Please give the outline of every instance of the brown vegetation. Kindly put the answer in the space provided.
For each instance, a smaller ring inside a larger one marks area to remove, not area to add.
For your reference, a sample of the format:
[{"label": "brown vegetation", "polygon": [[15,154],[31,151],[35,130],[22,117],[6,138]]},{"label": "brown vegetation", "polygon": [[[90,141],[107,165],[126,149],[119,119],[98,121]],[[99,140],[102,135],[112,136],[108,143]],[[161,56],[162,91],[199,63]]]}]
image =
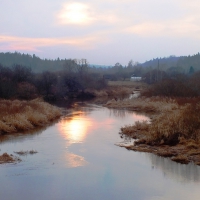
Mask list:
[{"label": "brown vegetation", "polygon": [[150,152],[160,156],[166,157],[170,157],[174,161],[186,164],[190,162],[195,162],[196,164],[200,164],[200,104],[199,98],[179,97],[175,98],[156,96],[149,97],[141,96],[141,97],[129,99],[119,100],[113,99],[109,101],[105,104],[106,107],[115,108],[125,108],[127,109],[145,113],[150,117],[150,121],[137,122],[133,125],[126,126],[121,128],[121,133],[122,137],[129,137],[135,139],[134,145],[128,146],[124,145],[128,149],[145,152]]},{"label": "brown vegetation", "polygon": [[[158,115],[154,115],[150,123],[145,121],[141,122],[137,122],[131,126],[126,126],[121,128],[122,134],[123,134],[135,139],[134,147],[129,147],[133,149],[133,150],[144,151],[152,152],[158,155],[166,157],[170,157],[174,161],[182,163],[187,163],[193,161],[197,164],[200,160],[200,103],[193,103],[188,103],[183,105],[179,105],[175,100],[166,101],[166,99],[160,98],[160,101],[154,101],[154,98],[150,98],[151,102],[147,104],[147,99],[140,98],[133,101],[137,102],[140,101],[141,107],[138,103],[138,110],[148,111],[150,110]],[[133,103],[133,107],[136,105]]]},{"label": "brown vegetation", "polygon": [[107,87],[100,90],[89,90],[90,92],[94,94],[94,96],[99,97],[111,97],[117,99],[122,99],[126,97],[131,94],[132,94],[136,91],[138,91],[143,90],[146,86],[146,84],[141,82],[127,81],[109,81]]},{"label": "brown vegetation", "polygon": [[6,154],[8,153],[2,153],[4,154],[0,155],[0,164],[7,163],[15,163],[13,162],[21,161],[19,158],[15,157],[12,155]]},{"label": "brown vegetation", "polygon": [[106,107],[115,108],[126,108],[130,110],[155,113],[165,112],[169,110],[173,110],[178,108],[178,105],[173,99],[169,98],[151,97],[152,98],[140,97],[139,98],[125,99],[121,101],[117,101],[114,99],[111,100],[106,103]]},{"label": "brown vegetation", "polygon": [[45,102],[44,102],[40,99],[36,99],[34,100],[28,101],[12,100],[14,101],[8,100],[0,100],[0,135],[8,133],[10,133],[28,130],[35,128],[33,127],[43,126],[51,122],[55,119],[61,116],[61,111],[57,108]]},{"label": "brown vegetation", "polygon": [[26,151],[22,151],[22,150],[17,152],[13,152],[19,155],[23,155],[32,154],[30,155],[34,154],[38,153],[38,152],[34,150]]}]

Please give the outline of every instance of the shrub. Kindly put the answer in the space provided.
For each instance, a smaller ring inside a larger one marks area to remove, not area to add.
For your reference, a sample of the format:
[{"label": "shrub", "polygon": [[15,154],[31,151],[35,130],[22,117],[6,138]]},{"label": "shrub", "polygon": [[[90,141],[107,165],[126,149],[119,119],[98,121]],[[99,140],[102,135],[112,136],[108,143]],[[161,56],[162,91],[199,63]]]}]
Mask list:
[{"label": "shrub", "polygon": [[189,85],[187,81],[178,80],[172,79],[167,79],[160,82],[156,83],[153,85],[147,90],[142,93],[142,95],[149,96],[160,96],[177,97],[193,97],[197,96],[197,92],[193,90],[193,88]]},{"label": "shrub", "polygon": [[[200,104],[197,104],[193,105],[186,105],[178,110],[178,109],[172,112],[163,113],[156,118],[155,117],[149,125],[145,122],[138,122],[134,125],[135,126],[122,128],[122,132],[127,135],[127,132],[130,136],[131,134],[129,130],[133,130],[132,134],[134,135],[134,130],[138,130],[138,126],[139,127],[146,142],[147,143],[151,145],[161,145],[159,144],[175,145],[179,143],[183,143],[183,139],[185,141],[189,141],[194,140],[198,142],[200,142]],[[139,135],[138,138],[142,138]]]},{"label": "shrub", "polygon": [[19,83],[18,86],[17,90],[17,94],[20,99],[24,99],[28,100],[36,97],[37,96],[36,93],[36,87],[33,85],[27,82],[21,82],[23,83]]}]

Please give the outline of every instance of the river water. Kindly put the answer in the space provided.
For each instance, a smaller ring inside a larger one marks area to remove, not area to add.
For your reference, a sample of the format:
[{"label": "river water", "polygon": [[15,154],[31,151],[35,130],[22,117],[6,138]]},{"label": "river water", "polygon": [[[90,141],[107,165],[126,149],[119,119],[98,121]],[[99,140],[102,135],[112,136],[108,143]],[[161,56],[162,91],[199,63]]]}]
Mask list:
[{"label": "river water", "polygon": [[124,142],[118,133],[121,126],[132,124],[136,121],[141,120],[147,120],[147,117],[125,110],[113,110],[90,104],[82,104],[76,103],[68,114],[58,122],[44,129],[37,132],[24,135],[10,136],[6,140],[2,140],[0,144],[1,154],[5,152],[18,156],[15,152],[35,150],[37,154],[20,156],[21,162],[14,164],[4,164],[0,165],[0,199],[5,200],[77,200],[120,200],[124,199],[129,200],[186,200],[190,199],[195,200],[200,199],[200,167],[191,164],[187,165],[183,165],[173,162],[168,159],[159,157],[152,154],[129,151],[114,144]]}]

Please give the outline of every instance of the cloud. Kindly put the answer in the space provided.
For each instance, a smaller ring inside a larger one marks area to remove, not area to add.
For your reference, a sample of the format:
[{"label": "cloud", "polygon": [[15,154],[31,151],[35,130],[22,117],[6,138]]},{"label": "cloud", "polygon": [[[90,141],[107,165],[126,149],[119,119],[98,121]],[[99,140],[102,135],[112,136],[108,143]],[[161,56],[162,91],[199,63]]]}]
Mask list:
[{"label": "cloud", "polygon": [[[141,59],[159,54],[165,55],[169,53],[178,54],[183,53],[183,48],[179,47],[184,44],[186,49],[191,49],[195,52],[198,48],[200,33],[200,0],[161,0],[106,0],[97,1],[89,0],[62,0],[54,1],[45,0],[41,2],[30,0],[30,2],[23,0],[19,0],[18,4],[8,1],[3,1],[0,10],[2,16],[0,20],[0,49],[32,51],[37,51],[44,50],[47,55],[52,51],[52,56],[56,46],[57,54],[63,54],[63,49],[67,49],[69,55],[72,51],[76,54],[80,53],[87,57],[95,58],[95,56],[102,60],[112,60],[113,64],[120,56],[124,59],[130,59],[134,56],[136,60]],[[156,43],[160,47],[158,52],[158,48],[152,53]],[[148,48],[144,51],[143,46],[147,44]],[[12,10],[12,15],[7,14]],[[163,49],[163,54],[160,50]]]},{"label": "cloud", "polygon": [[40,47],[57,46],[63,45],[72,46],[83,49],[90,49],[94,48],[94,45],[99,42],[100,38],[92,36],[87,36],[79,38],[29,38],[4,35],[0,35],[0,49],[4,48],[9,50],[24,50],[31,51],[33,50],[38,51]]},{"label": "cloud", "polygon": [[124,30],[128,33],[132,33],[145,37],[163,37],[168,36],[176,38],[179,37],[193,37],[200,38],[200,25],[195,22],[196,21],[195,18],[188,17],[180,20],[167,21],[163,22],[155,21],[149,21],[139,24],[134,25]]},{"label": "cloud", "polygon": [[107,24],[110,23],[115,23],[119,21],[117,20],[121,20],[116,16],[115,9],[111,10],[106,8],[107,7],[102,7],[103,4],[93,3],[84,3],[76,2],[73,2],[69,3],[64,3],[61,9],[57,14],[56,17],[59,25],[83,25],[81,26],[89,25],[95,25],[103,23]]}]

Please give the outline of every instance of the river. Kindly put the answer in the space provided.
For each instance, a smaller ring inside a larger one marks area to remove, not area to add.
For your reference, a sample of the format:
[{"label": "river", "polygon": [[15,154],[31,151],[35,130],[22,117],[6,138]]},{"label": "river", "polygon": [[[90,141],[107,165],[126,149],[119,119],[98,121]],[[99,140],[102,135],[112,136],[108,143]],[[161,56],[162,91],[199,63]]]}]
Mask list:
[{"label": "river", "polygon": [[[149,153],[144,153],[129,151],[124,148],[114,145],[125,141],[119,135],[120,127],[131,124],[139,120],[147,120],[147,117],[125,110],[114,110],[91,104],[75,103],[69,113],[67,109],[66,115],[58,122],[46,128],[30,134],[19,134],[15,136],[10,136],[5,140],[3,139],[0,144],[0,154],[6,152],[20,157],[22,161],[14,164],[4,164],[0,165],[0,199],[5,200],[67,200],[120,200],[124,199],[129,200],[186,200],[190,199],[195,200],[200,199],[200,167],[191,164],[187,165],[183,165],[173,162],[169,159],[159,157]],[[23,151],[29,151],[34,150],[39,153],[34,154],[18,155],[14,152]]]}]

